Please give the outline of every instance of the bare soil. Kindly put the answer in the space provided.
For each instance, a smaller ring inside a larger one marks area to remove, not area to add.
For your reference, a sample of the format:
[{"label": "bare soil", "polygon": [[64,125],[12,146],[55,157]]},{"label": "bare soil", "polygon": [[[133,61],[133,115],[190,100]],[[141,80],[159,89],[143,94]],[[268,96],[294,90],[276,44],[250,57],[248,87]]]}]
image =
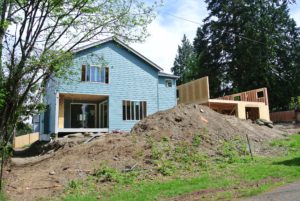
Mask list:
[{"label": "bare soil", "polygon": [[283,137],[286,133],[275,128],[271,129],[267,127],[254,124],[251,121],[241,120],[235,117],[222,115],[213,111],[207,107],[199,105],[180,105],[174,108],[154,114],[144,119],[135,125],[130,134],[107,134],[87,144],[82,143],[86,138],[75,139],[67,138],[60,139],[46,144],[42,143],[37,143],[27,150],[16,152],[14,156],[6,167],[5,175],[6,185],[6,193],[11,200],[19,200],[30,201],[42,197],[52,197],[61,194],[70,180],[85,178],[99,168],[101,163],[104,163],[120,170],[136,167],[149,170],[153,168],[153,164],[148,162],[151,152],[151,147],[148,139],[159,140],[166,138],[170,139],[169,143],[175,143],[181,141],[191,142],[195,134],[201,135],[202,142],[200,149],[210,155],[214,155],[218,154],[218,147],[225,141],[229,141],[238,137],[244,140],[248,134],[254,153],[261,154],[267,154],[271,152],[266,143],[271,139]]}]

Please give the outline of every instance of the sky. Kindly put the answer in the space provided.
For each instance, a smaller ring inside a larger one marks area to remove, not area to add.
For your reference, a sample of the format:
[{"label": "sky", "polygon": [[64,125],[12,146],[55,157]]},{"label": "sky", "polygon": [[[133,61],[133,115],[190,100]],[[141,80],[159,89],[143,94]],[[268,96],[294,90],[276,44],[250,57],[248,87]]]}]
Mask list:
[{"label": "sky", "polygon": [[[170,73],[177,51],[178,47],[181,43],[184,33],[188,38],[192,42],[196,34],[197,27],[200,27],[197,23],[201,24],[204,18],[208,16],[208,12],[206,8],[206,3],[202,0],[164,0],[164,5],[158,9],[158,14],[155,20],[149,25],[148,30],[150,35],[145,42],[141,43],[131,44],[130,46],[138,51],[152,61],[164,69],[165,72]],[[298,26],[300,26],[300,0],[297,0],[297,3],[290,6],[290,14],[294,19],[297,23]],[[196,23],[189,22],[179,18],[187,19]]]}]

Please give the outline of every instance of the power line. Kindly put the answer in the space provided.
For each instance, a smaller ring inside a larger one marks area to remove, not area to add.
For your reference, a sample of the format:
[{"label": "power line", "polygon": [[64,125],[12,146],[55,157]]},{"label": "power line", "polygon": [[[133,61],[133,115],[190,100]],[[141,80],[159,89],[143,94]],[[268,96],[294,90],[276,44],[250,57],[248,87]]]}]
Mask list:
[{"label": "power line", "polygon": [[[204,23],[200,23],[196,21],[195,21],[182,17],[174,15],[168,12],[164,12],[164,14],[168,15],[175,18],[185,21],[195,24],[202,26],[203,24]],[[224,32],[229,34],[233,34],[238,37],[252,42],[263,44],[266,44],[260,41],[255,40],[244,36],[239,35],[239,34],[227,31],[222,30],[224,31]]]}]

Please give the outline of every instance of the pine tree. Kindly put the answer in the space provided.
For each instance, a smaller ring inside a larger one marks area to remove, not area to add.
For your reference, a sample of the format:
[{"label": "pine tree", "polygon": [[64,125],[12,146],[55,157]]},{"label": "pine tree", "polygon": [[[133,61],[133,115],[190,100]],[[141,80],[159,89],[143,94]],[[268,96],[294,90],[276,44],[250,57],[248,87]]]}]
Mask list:
[{"label": "pine tree", "polygon": [[207,37],[207,34],[203,28],[204,27],[199,27],[197,30],[196,36],[193,43],[195,57],[191,59],[195,59],[192,63],[195,65],[191,65],[191,70],[193,75],[193,79],[197,79],[205,76],[209,76],[209,80],[210,92],[211,98],[218,97],[218,96],[221,92],[221,86],[222,74],[218,68],[218,65],[214,64],[213,58],[212,57],[213,53],[209,52],[208,44],[209,42],[206,37]]},{"label": "pine tree", "polygon": [[177,81],[177,85],[180,85],[189,81],[192,79],[191,76],[190,68],[189,67],[191,64],[193,56],[193,47],[192,45],[187,38],[185,34],[181,42],[183,43],[179,46],[178,47],[178,52],[175,58],[174,65],[171,69],[171,70],[175,76],[176,75],[180,77]]}]

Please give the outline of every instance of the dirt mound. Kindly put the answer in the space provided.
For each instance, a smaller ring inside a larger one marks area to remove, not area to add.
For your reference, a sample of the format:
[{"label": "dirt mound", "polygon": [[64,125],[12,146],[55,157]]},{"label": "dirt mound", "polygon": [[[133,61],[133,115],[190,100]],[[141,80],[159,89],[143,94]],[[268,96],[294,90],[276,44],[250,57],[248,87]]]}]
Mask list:
[{"label": "dirt mound", "polygon": [[[135,125],[130,134],[110,134],[104,135],[93,141],[85,144],[81,143],[87,139],[80,138],[81,142],[67,138],[45,144],[35,144],[24,156],[39,155],[34,157],[25,157],[13,158],[14,163],[7,167],[5,172],[6,186],[5,191],[11,200],[35,200],[40,197],[51,197],[59,195],[72,179],[82,179],[94,173],[103,163],[123,171],[134,168],[147,170],[147,176],[150,177],[159,173],[156,171],[158,167],[153,162],[153,156],[157,152],[153,152],[153,142],[157,143],[156,148],[164,148],[160,146],[166,144],[170,145],[171,149],[183,142],[189,147],[192,143],[196,142],[199,153],[206,153],[209,155],[213,155],[217,154],[219,148],[224,142],[240,138],[245,142],[245,137],[247,133],[251,140],[251,144],[256,152],[262,152],[264,142],[274,138],[282,136],[282,131],[252,124],[251,121],[246,121],[240,120],[235,117],[222,115],[213,111],[207,107],[198,105],[190,105],[184,106],[180,105],[172,109],[157,113],[146,118]],[[161,154],[165,150],[160,150]]]},{"label": "dirt mound", "polygon": [[141,135],[151,136],[158,140],[158,139],[166,137],[176,140],[191,140],[196,135],[200,135],[207,143],[202,146],[214,152],[218,149],[219,145],[226,141],[230,141],[234,139],[239,138],[246,140],[246,135],[248,135],[253,146],[255,152],[260,152],[264,151],[264,142],[284,135],[284,132],[275,128],[272,129],[265,126],[260,126],[254,123],[250,120],[243,120],[239,119],[234,116],[223,115],[212,110],[205,106],[194,104],[188,105],[178,105],[178,106],[168,110],[159,112],[149,116],[135,125],[130,133]]}]

